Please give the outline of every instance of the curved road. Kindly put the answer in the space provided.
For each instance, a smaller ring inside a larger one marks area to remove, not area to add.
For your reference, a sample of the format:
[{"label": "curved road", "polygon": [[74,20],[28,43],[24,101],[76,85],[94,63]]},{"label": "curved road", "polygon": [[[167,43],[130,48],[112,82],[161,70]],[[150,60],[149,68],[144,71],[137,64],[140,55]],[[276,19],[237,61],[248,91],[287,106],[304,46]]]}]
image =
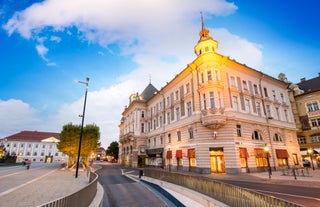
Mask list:
[{"label": "curved road", "polygon": [[121,169],[118,164],[103,163],[99,164],[102,168],[97,171],[99,178],[99,183],[103,186],[105,193],[103,203],[103,207],[121,207],[125,206],[136,207],[151,207],[149,206],[165,207],[167,206],[162,199],[157,196],[147,188],[141,184],[130,179],[123,175]]},{"label": "curved road", "polygon": [[254,179],[250,181],[246,179],[242,180],[233,176],[229,176],[229,179],[225,179],[214,178],[214,180],[218,180],[226,183],[256,191],[286,200],[293,202],[306,207],[320,207],[320,190],[319,186],[313,186],[311,181],[308,187],[305,182],[304,185],[291,185],[287,183],[276,182],[274,183],[267,183],[260,180]]}]

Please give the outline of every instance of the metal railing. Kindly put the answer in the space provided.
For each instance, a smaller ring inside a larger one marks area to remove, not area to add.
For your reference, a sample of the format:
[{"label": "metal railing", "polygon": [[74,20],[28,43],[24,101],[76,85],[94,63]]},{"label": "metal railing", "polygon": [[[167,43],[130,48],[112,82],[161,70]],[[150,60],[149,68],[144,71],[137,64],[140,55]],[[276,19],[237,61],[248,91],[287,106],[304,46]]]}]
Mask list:
[{"label": "metal railing", "polygon": [[87,186],[80,190],[72,194],[65,197],[60,198],[41,205],[37,207],[87,207],[90,205],[96,194],[97,190],[98,175],[94,172],[90,172],[89,183]]},{"label": "metal railing", "polygon": [[230,206],[237,207],[255,207],[259,206],[270,207],[301,207],[300,205],[268,195],[242,188],[221,182],[213,180],[209,178],[201,176],[194,175],[190,175],[176,172],[168,172],[166,171],[148,168],[145,168],[144,175],[156,179],[161,180],[185,187],[210,197]]}]

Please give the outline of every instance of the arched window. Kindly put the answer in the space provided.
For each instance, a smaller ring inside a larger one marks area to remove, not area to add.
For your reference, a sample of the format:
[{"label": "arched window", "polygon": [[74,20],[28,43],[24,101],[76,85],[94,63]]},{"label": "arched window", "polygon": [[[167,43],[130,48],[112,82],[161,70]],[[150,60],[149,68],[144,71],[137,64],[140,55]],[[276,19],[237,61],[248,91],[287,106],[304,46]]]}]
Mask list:
[{"label": "arched window", "polygon": [[261,135],[260,132],[259,132],[255,130],[252,135],[252,140],[263,140]]},{"label": "arched window", "polygon": [[273,140],[277,142],[282,142],[283,140],[281,135],[277,133],[273,135],[275,136],[274,137]]}]

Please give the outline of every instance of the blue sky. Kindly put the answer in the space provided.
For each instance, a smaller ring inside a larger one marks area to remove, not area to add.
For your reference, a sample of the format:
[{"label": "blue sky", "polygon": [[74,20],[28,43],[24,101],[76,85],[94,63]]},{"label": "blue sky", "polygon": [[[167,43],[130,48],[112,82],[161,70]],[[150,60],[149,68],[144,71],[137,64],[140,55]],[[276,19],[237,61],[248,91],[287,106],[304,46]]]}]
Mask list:
[{"label": "blue sky", "polygon": [[205,26],[210,29],[211,36],[219,42],[218,52],[276,78],[280,72],[285,73],[289,81],[297,83],[304,77],[308,79],[317,76],[320,71],[320,29],[318,25],[320,14],[316,11],[320,6],[317,0],[300,1],[296,0],[263,0],[257,1],[241,0],[237,1],[207,0],[58,0],[33,1],[29,0],[0,0],[0,61],[1,65],[0,86],[0,138],[25,130],[51,131],[60,132],[63,125],[70,122],[80,125],[81,119],[77,116],[82,113],[85,86],[75,81],[90,77],[85,123],[95,123],[100,127],[102,146],[107,147],[110,142],[118,140],[118,126],[123,109],[128,103],[128,98],[131,93],[141,92],[151,79],[152,84],[159,89],[196,58],[193,48],[198,41],[201,22],[200,11],[204,14]]}]

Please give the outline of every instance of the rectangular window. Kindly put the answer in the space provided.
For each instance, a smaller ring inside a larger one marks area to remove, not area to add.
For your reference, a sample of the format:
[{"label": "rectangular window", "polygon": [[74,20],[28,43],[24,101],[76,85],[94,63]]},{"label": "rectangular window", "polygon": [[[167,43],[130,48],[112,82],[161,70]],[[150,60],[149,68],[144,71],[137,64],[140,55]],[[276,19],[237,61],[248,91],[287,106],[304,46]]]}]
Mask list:
[{"label": "rectangular window", "polygon": [[265,97],[268,97],[268,92],[266,87],[264,87],[264,91]]},{"label": "rectangular window", "polygon": [[171,105],[170,104],[170,97],[167,97],[167,106]]},{"label": "rectangular window", "polygon": [[177,121],[180,120],[180,108],[178,106],[176,109],[176,117]]},{"label": "rectangular window", "polygon": [[239,124],[236,125],[237,129],[237,136],[240,137],[242,136],[241,129],[241,125]]},{"label": "rectangular window", "polygon": [[274,99],[275,101],[276,99],[276,94],[275,90],[272,90],[272,95]]},{"label": "rectangular window", "polygon": [[144,123],[141,123],[141,133],[144,133]]},{"label": "rectangular window", "polygon": [[190,93],[190,83],[187,83],[186,86],[186,90],[187,94]]},{"label": "rectangular window", "polygon": [[288,123],[289,121],[289,119],[287,110],[284,110],[285,118]]},{"label": "rectangular window", "polygon": [[141,118],[144,118],[145,114],[144,115],[144,111],[141,111]]},{"label": "rectangular window", "polygon": [[206,106],[206,96],[207,95],[203,94],[203,109],[204,109],[208,108]]},{"label": "rectangular window", "polygon": [[245,99],[245,109],[246,113],[250,114],[251,112],[250,105],[250,101],[247,99]]},{"label": "rectangular window", "polygon": [[201,82],[204,83],[204,75],[205,74],[201,73]]},{"label": "rectangular window", "polygon": [[207,75],[208,81],[211,80],[212,80],[212,75],[211,71],[207,71]]},{"label": "rectangular window", "polygon": [[189,138],[192,139],[193,139],[193,128],[191,127],[188,128]]},{"label": "rectangular window", "polygon": [[230,82],[232,87],[236,87],[235,78],[236,77],[232,76],[230,78]]},{"label": "rectangular window", "polygon": [[267,115],[268,118],[272,118],[271,109],[270,110],[270,105],[266,105],[266,109]]},{"label": "rectangular window", "polygon": [[168,137],[168,143],[171,143],[171,134],[169,132]]},{"label": "rectangular window", "polygon": [[258,87],[255,83],[253,86],[254,88],[254,92],[255,94],[259,94]]},{"label": "rectangular window", "polygon": [[179,91],[176,91],[175,94],[175,100],[179,100]]},{"label": "rectangular window", "polygon": [[188,102],[187,105],[188,116],[191,116],[192,114],[192,107],[191,102]]},{"label": "rectangular window", "polygon": [[280,93],[280,95],[282,103],[285,103],[284,94],[282,93]]},{"label": "rectangular window", "polygon": [[156,146],[156,137],[154,137],[154,146]]},{"label": "rectangular window", "polygon": [[162,126],[162,124],[163,120],[161,115],[159,118],[159,124],[161,128]]},{"label": "rectangular window", "polygon": [[214,92],[210,92],[210,108],[215,108],[215,103],[214,96]]},{"label": "rectangular window", "polygon": [[310,112],[314,111],[319,110],[319,107],[317,102],[312,103],[308,104],[307,103],[308,112]]},{"label": "rectangular window", "polygon": [[232,97],[233,103],[233,109],[238,112],[239,110],[238,101],[236,96],[234,96]]},{"label": "rectangular window", "polygon": [[181,141],[181,131],[177,131],[177,140],[180,141]]},{"label": "rectangular window", "polygon": [[243,90],[249,91],[248,90],[248,88],[247,83],[244,79],[242,82],[243,86]]},{"label": "rectangular window", "polygon": [[276,119],[280,120],[280,115],[279,108],[277,107],[275,108],[276,112],[276,116],[277,115]]},{"label": "rectangular window", "polygon": [[260,102],[256,102],[256,107],[258,116],[260,117],[263,115],[261,113],[261,109]]}]

